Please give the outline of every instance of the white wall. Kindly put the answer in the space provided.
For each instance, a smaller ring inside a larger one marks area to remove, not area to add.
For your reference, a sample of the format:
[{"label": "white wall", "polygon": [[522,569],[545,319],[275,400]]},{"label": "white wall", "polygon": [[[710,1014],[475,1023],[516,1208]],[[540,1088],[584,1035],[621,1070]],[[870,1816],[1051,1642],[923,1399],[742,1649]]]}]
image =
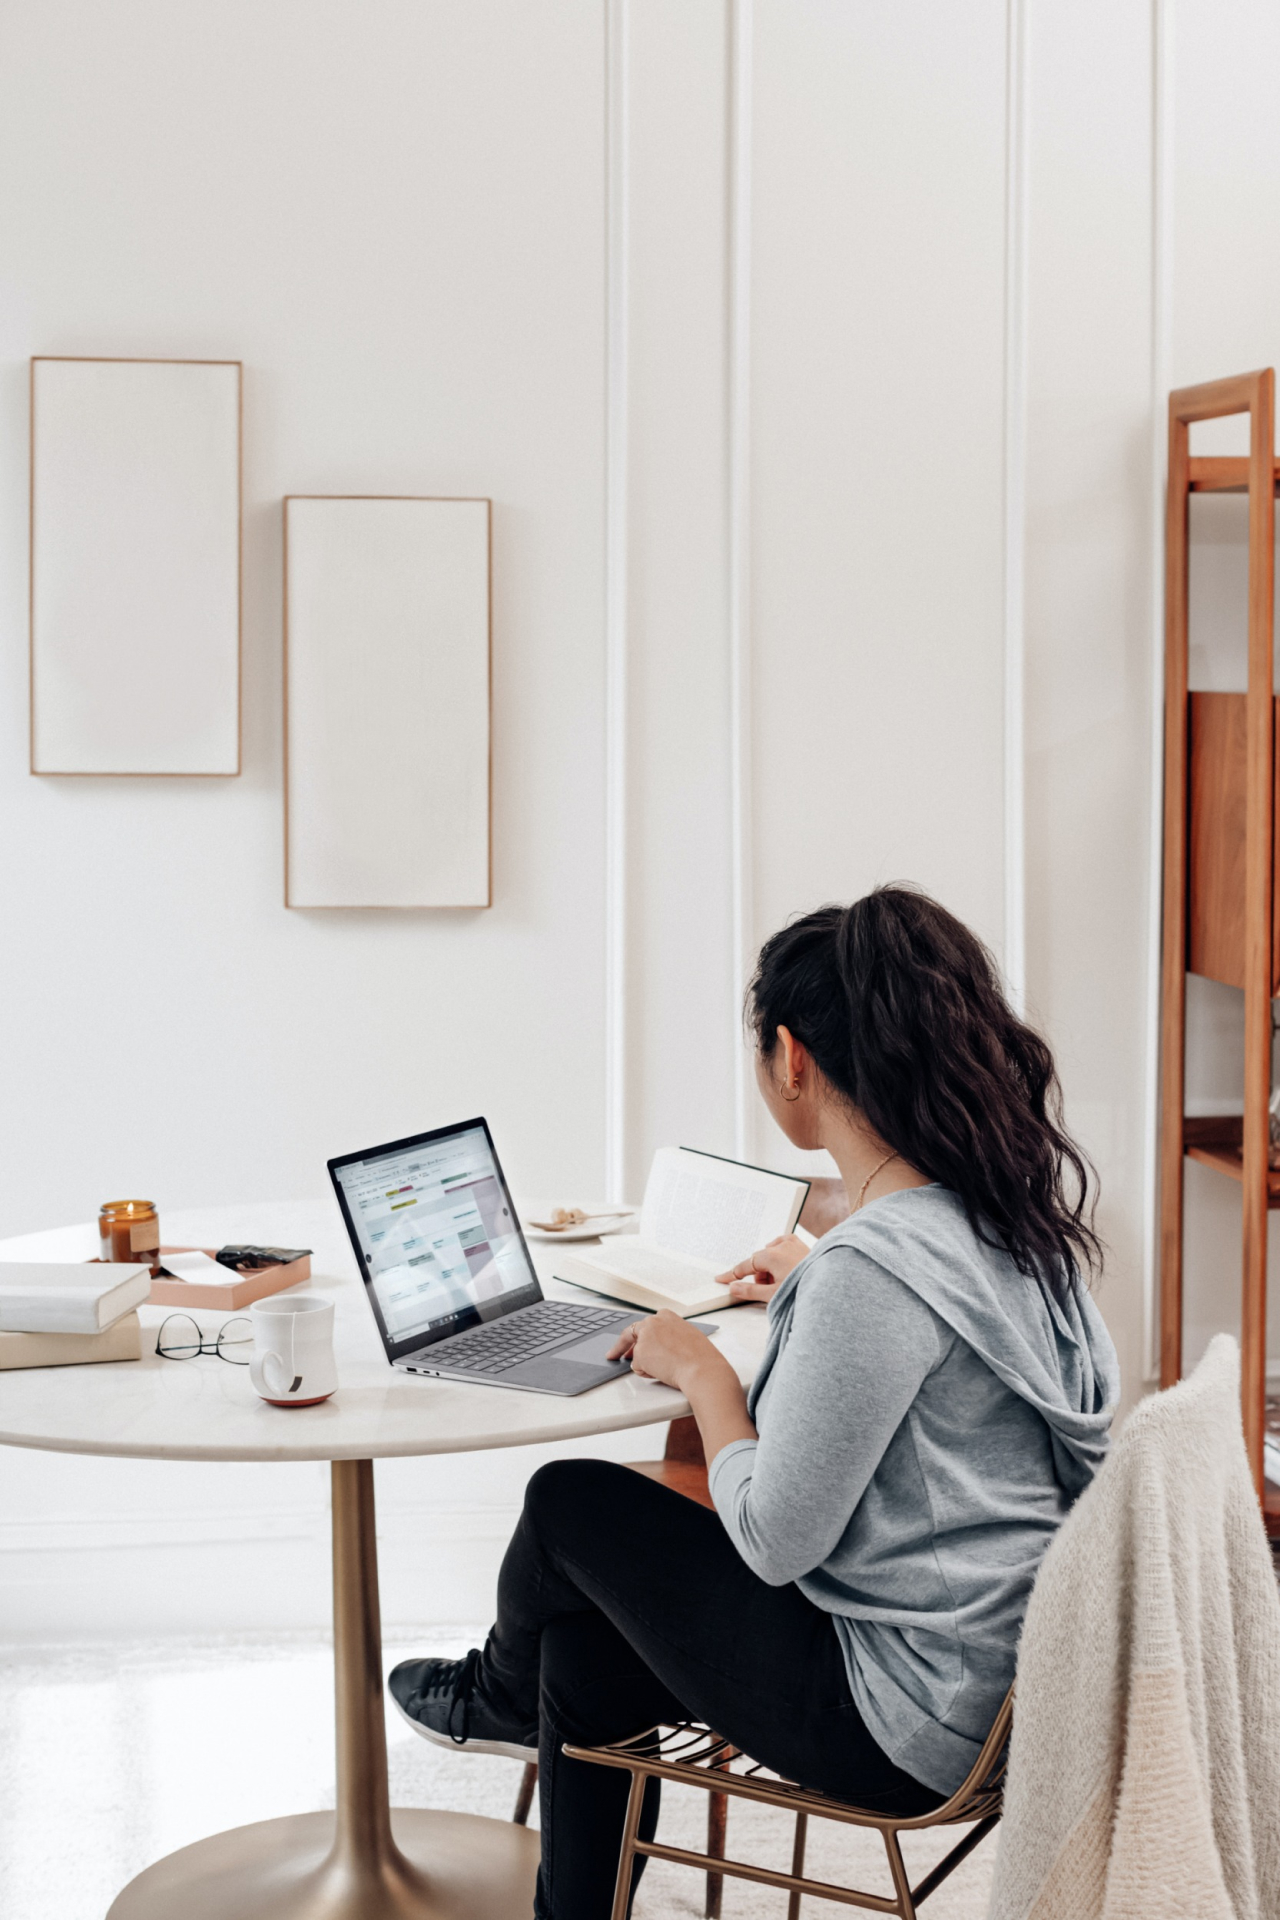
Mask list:
[{"label": "white wall", "polygon": [[606,84],[612,87],[610,144],[600,157],[609,177],[611,318],[606,433],[609,444],[607,652],[610,680],[606,935],[610,1041],[603,1109],[609,1140],[609,1180],[639,1195],[654,1144],[676,1140],[733,1150],[732,827],[727,472],[729,341],[731,48],[729,11],[721,0],[648,0],[614,9]]},{"label": "white wall", "polygon": [[[1271,82],[1280,60],[1280,15],[1255,0],[1179,0],[1171,15],[1173,57],[1169,84],[1171,279],[1168,348],[1171,384],[1181,385],[1280,362],[1280,264],[1270,240],[1280,221],[1280,106]],[[1246,606],[1247,529],[1245,500],[1227,497],[1194,501],[1191,514],[1191,686],[1243,692],[1247,681]],[[1193,1358],[1218,1326],[1239,1326],[1241,1206],[1239,1188],[1194,1166],[1187,1187],[1187,1351]],[[1188,1099],[1204,1110],[1241,1110],[1243,1090],[1242,993],[1215,983],[1195,980],[1189,999]],[[1206,423],[1195,431],[1194,452],[1243,451],[1248,444],[1245,422]],[[1280,1363],[1280,1221],[1271,1217],[1270,1372]]]},{"label": "white wall", "polygon": [[[3,677],[1,697],[4,897],[11,902],[2,1020],[8,1091],[0,1148],[12,1170],[0,1208],[9,1232],[89,1211],[112,1192],[142,1188],[172,1208],[221,1192],[274,1198],[317,1191],[326,1155],[485,1107],[523,1183],[600,1185],[603,756],[601,623],[604,336],[603,18],[597,5],[330,5],[232,0],[213,11],[134,0],[111,10],[59,0],[11,10],[0,90],[0,219],[3,223]],[[245,361],[245,774],[234,782],[36,780],[26,770],[26,356],[31,353],[239,355]],[[285,491],[488,493],[495,499],[495,905],[489,913],[311,914],[283,910],[280,765],[281,497]]]},{"label": "white wall", "polygon": [[1004,0],[953,9],[925,0],[886,8],[829,0],[803,7],[758,2],[752,148],[750,617],[752,708],[749,834],[754,945],[795,912],[901,877],[924,885],[1003,950],[1003,456],[1006,22]]},{"label": "white wall", "polygon": [[[162,1206],[318,1194],[328,1153],[483,1109],[519,1190],[566,1194],[638,1187],[653,1144],[674,1139],[781,1160],[742,1073],[738,996],[754,945],[789,913],[897,876],[927,885],[992,942],[1058,1050],[1071,1120],[1099,1164],[1111,1261],[1100,1295],[1135,1395],[1149,1366],[1153,760],[1163,393],[1169,384],[1277,360],[1269,234],[1280,183],[1262,0],[873,5],[873,0],[460,0],[160,6],[157,0],[12,0],[0,89],[0,884],[10,905],[0,1015],[6,1070],[0,1232],[85,1216],[117,1189],[151,1192]],[[26,357],[34,352],[240,355],[246,364],[245,775],[230,783],[34,781],[26,772]],[[495,907],[478,914],[287,914],[280,903],[280,497],[286,490],[484,492],[495,499]],[[202,1624],[323,1619],[323,1476],[79,1463],[0,1455],[0,1610],[10,1632]],[[512,1455],[383,1473],[390,1617],[480,1614],[528,1462]],[[1236,1271],[1228,1201],[1196,1221],[1197,1262]],[[1232,530],[1196,589],[1227,630]]]},{"label": "white wall", "polygon": [[1027,1008],[1054,1042],[1070,1122],[1098,1167],[1102,1196],[1098,1224],[1109,1250],[1098,1296],[1119,1345],[1129,1398],[1140,1390],[1144,1374],[1144,1271],[1150,1258],[1151,1189],[1149,1167],[1151,992],[1152,723],[1158,619],[1154,585],[1158,384],[1152,358],[1156,294],[1152,9],[1146,0],[1089,0],[1069,9],[1033,5],[1024,17],[1022,177],[1027,213],[1022,259],[1025,354],[1014,399],[1025,421],[1021,505],[1024,521]]},{"label": "white wall", "polygon": [[[281,1199],[324,1192],[325,1156],[484,1110],[523,1190],[599,1192],[603,1184],[604,930],[605,14],[592,0],[547,6],[230,0],[214,9],[131,0],[117,7],[20,1],[8,13],[0,86],[0,894],[7,901],[0,1048],[5,1065],[0,1231],[89,1216],[111,1194],[144,1191],[165,1211],[217,1197]],[[237,355],[245,362],[244,775],[236,781],[35,780],[26,773],[26,357],[33,353]],[[488,913],[286,913],[281,901],[281,496],[288,491],[491,494],[495,505],[494,907]],[[0,1459],[0,1573],[8,1625],[30,1631],[119,1624],[126,1595],[139,1625],[198,1620],[212,1590],[227,1616],[298,1617],[298,1566],[229,1543],[310,1527],[325,1498],[324,1476],[112,1467],[15,1455]],[[209,1584],[205,1536],[262,1577]],[[478,1502],[492,1501],[487,1467],[471,1469]],[[133,1540],[132,1573],[104,1544]],[[328,1609],[323,1577],[310,1581],[311,1611]],[[421,1468],[403,1498],[431,1503]],[[513,1462],[501,1503],[519,1499]]]},{"label": "white wall", "polygon": [[[1131,1392],[1153,1376],[1156,1331],[1151,1226],[1156,872],[1149,801],[1160,777],[1150,731],[1160,684],[1164,410],[1167,390],[1280,360],[1280,268],[1266,239],[1280,218],[1279,112],[1272,87],[1280,25],[1262,0],[1135,0],[1090,4],[1064,9],[1030,6],[1027,39],[1026,663],[1028,1000],[1055,1042],[1072,1120],[1101,1170],[1109,1270],[1101,1297],[1121,1349]],[[1192,504],[1192,686],[1244,689],[1244,503],[1222,498]],[[1188,1167],[1186,1357],[1193,1362],[1214,1329],[1239,1327],[1240,1190],[1201,1168]],[[1194,979],[1189,990],[1188,1103],[1193,1110],[1239,1110],[1242,1094],[1241,995]],[[1196,451],[1243,450],[1240,422],[1197,429]],[[1273,1280],[1271,1354],[1280,1359],[1279,1293]]]}]

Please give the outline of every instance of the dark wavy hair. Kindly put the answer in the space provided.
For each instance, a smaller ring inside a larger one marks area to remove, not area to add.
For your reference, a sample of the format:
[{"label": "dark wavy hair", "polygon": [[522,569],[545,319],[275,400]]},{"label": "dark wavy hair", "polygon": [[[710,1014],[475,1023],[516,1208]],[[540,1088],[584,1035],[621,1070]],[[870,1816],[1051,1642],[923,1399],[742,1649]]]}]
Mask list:
[{"label": "dark wavy hair", "polygon": [[766,1060],[772,1057],[781,1025],[804,1044],[828,1082],[908,1164],[958,1195],[974,1233],[985,1243],[1006,1251],[1020,1272],[1041,1282],[1060,1298],[1101,1264],[1102,1246],[1093,1228],[1096,1180],[1093,1167],[1063,1127],[1061,1091],[1049,1046],[1008,1007],[992,954],[958,919],[917,889],[882,886],[849,907],[825,906],[796,920],[764,943],[747,995],[747,1021]]}]

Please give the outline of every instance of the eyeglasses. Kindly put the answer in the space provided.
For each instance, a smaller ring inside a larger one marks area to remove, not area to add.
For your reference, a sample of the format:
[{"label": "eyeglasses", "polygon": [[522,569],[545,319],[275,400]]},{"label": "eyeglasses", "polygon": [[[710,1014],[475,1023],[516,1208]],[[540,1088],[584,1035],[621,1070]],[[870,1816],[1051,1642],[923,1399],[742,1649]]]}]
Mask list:
[{"label": "eyeglasses", "polygon": [[168,1317],[162,1324],[157,1337],[156,1351],[159,1357],[176,1360],[184,1360],[211,1353],[233,1365],[248,1366],[253,1346],[253,1323],[244,1315],[224,1322],[213,1340],[206,1342],[196,1321],[186,1314],[176,1314]]}]

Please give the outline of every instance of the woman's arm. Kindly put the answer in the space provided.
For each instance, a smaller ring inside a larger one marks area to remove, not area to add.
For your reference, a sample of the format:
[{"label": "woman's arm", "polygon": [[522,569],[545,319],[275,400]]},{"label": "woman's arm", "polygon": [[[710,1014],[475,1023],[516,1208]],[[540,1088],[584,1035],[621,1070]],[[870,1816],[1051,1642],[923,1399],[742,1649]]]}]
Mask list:
[{"label": "woman's arm", "polygon": [[758,1433],[747,1413],[746,1394],[730,1364],[703,1333],[672,1312],[664,1310],[627,1329],[611,1351],[609,1358],[631,1357],[632,1370],[643,1377],[654,1378],[684,1394],[697,1421],[708,1463],[722,1449],[737,1440],[755,1440]]},{"label": "woman's arm", "polygon": [[630,1327],[613,1349],[613,1358],[631,1353],[635,1370],[684,1392],[697,1419],[709,1466],[713,1501],[742,1557],[769,1584],[784,1585],[823,1564],[839,1541],[881,1458],[945,1345],[945,1329],[911,1290],[872,1261],[843,1247],[820,1254],[798,1293],[791,1330],[770,1376],[767,1429],[759,1436],[746,1410],[746,1396],[731,1367],[700,1331],[668,1311]]},{"label": "woman's arm", "polygon": [[716,1508],[743,1558],[768,1583],[782,1586],[822,1566],[840,1541],[870,1481],[923,1384],[950,1344],[946,1329],[910,1289],[871,1260],[846,1248],[833,1248],[816,1257],[797,1294],[791,1328],[769,1378],[766,1420],[756,1443],[742,1437],[711,1461],[711,1489]]}]

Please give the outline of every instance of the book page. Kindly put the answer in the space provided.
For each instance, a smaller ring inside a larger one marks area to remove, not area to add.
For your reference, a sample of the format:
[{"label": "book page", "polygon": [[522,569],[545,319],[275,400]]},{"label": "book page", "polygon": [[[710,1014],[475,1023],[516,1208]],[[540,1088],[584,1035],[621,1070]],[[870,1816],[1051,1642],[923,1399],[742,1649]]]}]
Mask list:
[{"label": "book page", "polygon": [[805,1190],[806,1182],[683,1149],[662,1148],[656,1151],[645,1193],[640,1228],[640,1236],[668,1252],[709,1261],[714,1272],[724,1271],[771,1239],[790,1230]]},{"label": "book page", "polygon": [[599,1269],[604,1280],[612,1274],[652,1289],[683,1303],[705,1299],[712,1290],[718,1267],[711,1261],[673,1255],[645,1242],[640,1236],[612,1236],[601,1247],[579,1257],[583,1262]]}]

